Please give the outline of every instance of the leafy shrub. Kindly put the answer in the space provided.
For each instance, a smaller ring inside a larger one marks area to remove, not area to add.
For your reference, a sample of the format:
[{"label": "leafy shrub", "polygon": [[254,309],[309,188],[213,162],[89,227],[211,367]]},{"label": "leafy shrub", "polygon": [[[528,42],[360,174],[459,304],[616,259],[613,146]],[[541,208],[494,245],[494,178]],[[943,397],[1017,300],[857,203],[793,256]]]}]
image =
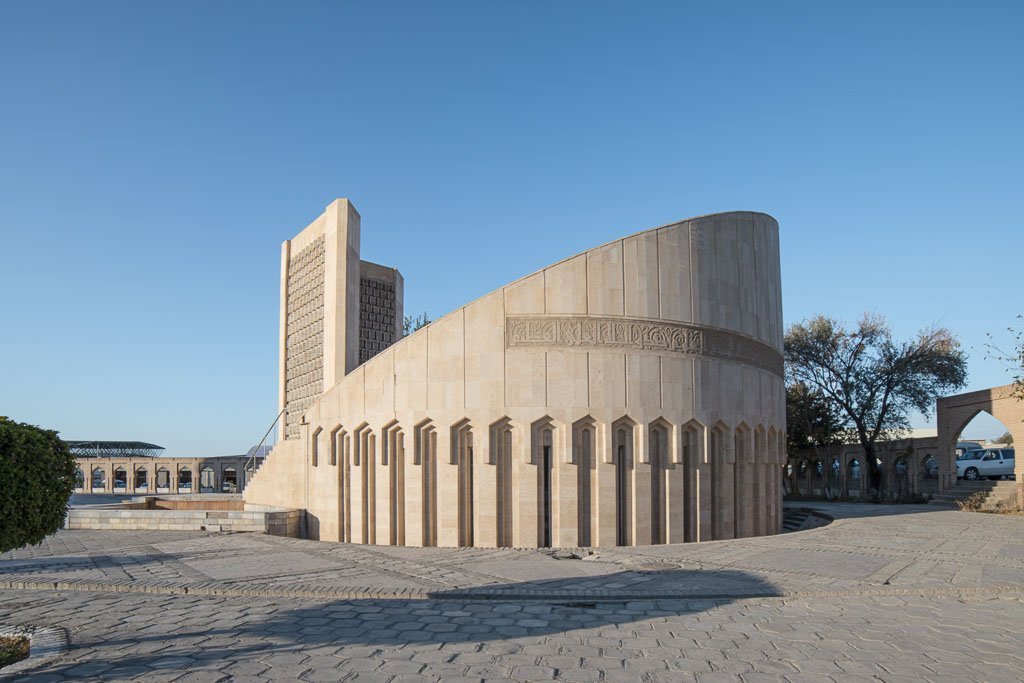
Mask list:
[{"label": "leafy shrub", "polygon": [[955,502],[959,510],[964,511],[981,511],[985,504],[988,498],[988,492],[979,491],[974,493],[966,498]]},{"label": "leafy shrub", "polygon": [[0,415],[0,553],[30,544],[36,544],[62,527],[67,511],[67,505],[74,488],[76,463],[66,444],[58,438],[56,432],[17,422]]},{"label": "leafy shrub", "polygon": [[0,636],[0,668],[24,659],[28,657],[30,649],[30,643],[29,639],[23,636]]}]

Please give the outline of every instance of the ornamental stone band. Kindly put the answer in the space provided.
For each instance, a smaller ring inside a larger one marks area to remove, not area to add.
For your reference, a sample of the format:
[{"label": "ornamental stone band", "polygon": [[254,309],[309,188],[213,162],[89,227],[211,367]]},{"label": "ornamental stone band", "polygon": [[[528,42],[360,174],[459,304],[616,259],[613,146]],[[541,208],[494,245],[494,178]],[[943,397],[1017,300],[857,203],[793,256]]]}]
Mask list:
[{"label": "ornamental stone band", "polygon": [[506,318],[506,348],[511,349],[526,347],[591,349],[616,348],[719,358],[749,363],[783,377],[783,355],[767,344],[729,331],[680,323],[667,323],[636,319],[551,316]]}]

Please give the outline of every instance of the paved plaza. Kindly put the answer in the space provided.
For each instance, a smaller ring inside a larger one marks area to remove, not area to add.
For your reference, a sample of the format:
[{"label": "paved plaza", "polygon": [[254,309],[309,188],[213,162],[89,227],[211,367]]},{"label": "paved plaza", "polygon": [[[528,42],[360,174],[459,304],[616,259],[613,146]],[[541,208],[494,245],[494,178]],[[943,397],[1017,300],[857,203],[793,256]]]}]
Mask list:
[{"label": "paved plaza", "polygon": [[1024,674],[1024,517],[954,512],[935,507],[814,504],[837,519],[827,527],[782,536],[700,544],[577,551],[400,548],[351,546],[247,534],[63,531],[36,547],[0,555],[0,625],[56,626],[68,630],[71,651],[34,672],[25,680],[399,680],[663,680],[680,681],[837,680],[1018,681]]}]

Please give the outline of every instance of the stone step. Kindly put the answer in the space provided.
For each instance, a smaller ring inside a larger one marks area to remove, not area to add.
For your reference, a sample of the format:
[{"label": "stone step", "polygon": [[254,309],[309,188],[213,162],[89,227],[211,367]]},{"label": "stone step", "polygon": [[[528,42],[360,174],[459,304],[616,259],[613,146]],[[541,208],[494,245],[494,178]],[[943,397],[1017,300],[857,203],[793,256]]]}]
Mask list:
[{"label": "stone step", "polygon": [[956,488],[947,490],[935,495],[929,500],[929,504],[940,505],[953,505],[979,493],[985,494],[986,500],[994,497],[999,498],[1013,495],[1016,489],[1016,481],[1008,480],[988,481],[988,480],[972,482],[962,480],[957,482]]},{"label": "stone step", "polygon": [[810,515],[809,513],[799,510],[786,510],[784,514],[782,526],[785,531],[795,531],[801,528]]}]

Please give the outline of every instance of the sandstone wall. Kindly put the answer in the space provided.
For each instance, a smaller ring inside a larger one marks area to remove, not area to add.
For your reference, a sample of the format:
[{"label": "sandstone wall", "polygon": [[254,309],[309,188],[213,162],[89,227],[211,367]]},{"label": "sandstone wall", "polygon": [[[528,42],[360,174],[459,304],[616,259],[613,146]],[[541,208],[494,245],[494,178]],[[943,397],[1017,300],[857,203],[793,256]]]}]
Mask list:
[{"label": "sandstone wall", "polygon": [[782,444],[785,425],[782,371],[782,315],[777,222],[762,213],[737,212],[697,218],[632,235],[566,259],[470,303],[378,354],[329,388],[307,410],[299,439],[274,451],[246,492],[247,501],[306,508],[312,537],[370,543],[515,546],[677,542],[775,533],[780,525]]}]

